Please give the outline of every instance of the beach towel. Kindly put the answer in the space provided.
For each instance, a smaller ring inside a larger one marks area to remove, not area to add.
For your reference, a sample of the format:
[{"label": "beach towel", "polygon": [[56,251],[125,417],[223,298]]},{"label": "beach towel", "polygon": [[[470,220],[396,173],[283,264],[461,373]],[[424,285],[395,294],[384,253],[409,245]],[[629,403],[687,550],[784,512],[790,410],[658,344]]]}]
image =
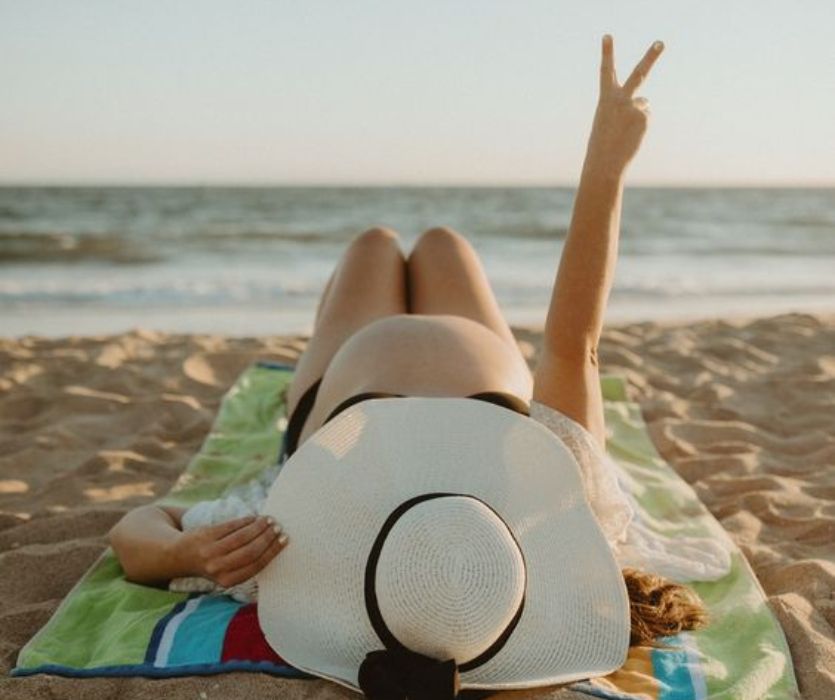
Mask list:
[{"label": "beach towel", "polygon": [[[790,654],[781,628],[767,606],[764,593],[743,555],[689,487],[656,452],[637,404],[627,400],[625,380],[612,374],[601,377],[608,437],[607,452],[625,470],[643,525],[668,538],[712,537],[731,550],[731,572],[717,581],[691,583],[705,602],[713,622],[705,629],[662,639],[667,648],[631,647],[625,666],[610,675],[571,684],[571,689],[594,697],[661,700],[696,700],[704,698],[779,699],[798,696]],[[293,678],[310,677],[286,664],[267,644],[258,626],[255,604],[239,602],[226,595],[175,592],[128,582],[109,547],[69,592],[50,619],[20,651],[12,676],[46,673],[75,677],[110,676],[165,677],[253,670]],[[188,507],[201,500],[217,498],[276,467],[286,423],[284,394],[293,376],[293,367],[264,361],[248,366],[224,396],[210,433],[175,485],[158,503]]]}]

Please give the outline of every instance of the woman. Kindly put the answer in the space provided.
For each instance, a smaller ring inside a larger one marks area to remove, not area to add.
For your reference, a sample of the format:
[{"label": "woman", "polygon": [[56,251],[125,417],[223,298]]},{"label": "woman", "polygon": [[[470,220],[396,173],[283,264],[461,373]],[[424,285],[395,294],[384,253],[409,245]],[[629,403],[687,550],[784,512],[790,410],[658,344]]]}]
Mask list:
[{"label": "woman", "polygon": [[[583,470],[589,500],[603,530],[614,544],[624,529],[628,508],[611,474],[606,475],[604,417],[596,351],[615,266],[625,171],[638,149],[648,124],[648,100],[634,95],[664,47],[655,41],[622,86],[615,76],[612,37],[603,36],[599,97],[573,213],[546,321],[542,355],[532,375],[498,306],[476,253],[462,235],[443,227],[424,232],[407,258],[401,253],[396,232],[382,228],[369,229],[351,242],[326,286],[317,311],[314,334],[299,361],[287,398],[289,423],[284,447],[289,457],[328,421],[358,401],[386,396],[473,397],[537,418],[553,430],[572,450]],[[145,506],[128,513],[110,532],[110,541],[130,580],[159,585],[179,576],[204,576],[225,589],[247,581],[264,568],[289,542],[279,525],[268,518],[252,516],[183,531],[181,508]],[[652,575],[628,569],[624,572],[631,605],[631,644],[642,644],[704,623],[704,612],[697,598],[688,589]]]}]

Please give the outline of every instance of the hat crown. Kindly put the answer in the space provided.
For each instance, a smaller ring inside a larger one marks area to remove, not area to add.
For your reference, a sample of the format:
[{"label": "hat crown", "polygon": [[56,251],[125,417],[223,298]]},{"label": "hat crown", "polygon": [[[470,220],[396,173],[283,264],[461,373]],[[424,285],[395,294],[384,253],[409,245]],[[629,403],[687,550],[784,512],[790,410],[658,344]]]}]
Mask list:
[{"label": "hat crown", "polygon": [[464,495],[444,495],[417,503],[402,514],[387,532],[376,567],[375,590],[380,613],[385,625],[398,642],[413,651],[440,659],[453,658],[461,665],[483,653],[505,632],[519,610],[525,594],[526,576],[524,559],[517,543],[506,524],[492,509],[476,498]]}]

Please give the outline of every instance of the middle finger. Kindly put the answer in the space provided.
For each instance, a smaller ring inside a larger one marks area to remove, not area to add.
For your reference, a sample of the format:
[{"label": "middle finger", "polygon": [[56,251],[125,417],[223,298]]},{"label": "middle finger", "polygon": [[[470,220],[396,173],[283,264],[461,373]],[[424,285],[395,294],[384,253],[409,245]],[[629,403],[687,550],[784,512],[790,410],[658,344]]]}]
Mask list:
[{"label": "middle finger", "polygon": [[255,521],[230,533],[213,543],[211,547],[211,554],[217,556],[221,556],[238,549],[254,539],[272,527],[269,519],[263,516],[259,516]]},{"label": "middle finger", "polygon": [[237,569],[247,565],[258,558],[268,547],[280,537],[280,533],[275,531],[272,527],[268,527],[264,531],[251,541],[240,547],[235,549],[221,557],[218,563],[220,571],[227,571]]},{"label": "middle finger", "polygon": [[267,547],[257,559],[246,565],[227,574],[235,583],[240,583],[250,578],[260,572],[273,558],[277,556],[287,543],[286,539],[279,538]]},{"label": "middle finger", "polygon": [[652,66],[660,55],[664,48],[664,44],[660,41],[655,41],[632,72],[623,87],[628,96],[632,96],[645,79]]}]

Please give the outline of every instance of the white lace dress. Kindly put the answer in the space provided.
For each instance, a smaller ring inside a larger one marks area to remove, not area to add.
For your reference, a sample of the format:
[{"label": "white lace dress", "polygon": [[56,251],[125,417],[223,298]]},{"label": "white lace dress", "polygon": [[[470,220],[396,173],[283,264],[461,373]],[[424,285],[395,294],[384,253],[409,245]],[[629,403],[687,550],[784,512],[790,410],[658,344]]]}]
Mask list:
[{"label": "white lace dress", "polygon": [[[530,417],[548,428],[568,447],[580,466],[586,494],[592,510],[621,567],[635,567],[680,581],[716,579],[726,574],[730,568],[729,553],[720,545],[707,538],[669,539],[652,532],[636,518],[636,505],[627,487],[627,481],[621,467],[600,447],[594,437],[581,425],[561,412],[533,400],[530,405]],[[215,500],[200,502],[184,513],[181,521],[184,530],[258,513],[281,466],[277,464],[246,484]],[[252,602],[258,597],[255,578],[228,589],[223,589],[207,579],[192,577],[173,579],[170,584],[170,590],[194,592],[222,591],[243,602]]]},{"label": "white lace dress", "polygon": [[601,448],[595,438],[582,426],[564,414],[543,404],[532,400],[530,415],[557,435],[571,451],[580,465],[587,497],[593,512],[612,548],[614,556],[622,568],[631,567],[660,575],[678,582],[716,580],[726,575],[731,569],[730,551],[724,543],[709,537],[666,537],[648,527],[639,516],[640,511],[628,487],[628,480],[622,467]]}]

